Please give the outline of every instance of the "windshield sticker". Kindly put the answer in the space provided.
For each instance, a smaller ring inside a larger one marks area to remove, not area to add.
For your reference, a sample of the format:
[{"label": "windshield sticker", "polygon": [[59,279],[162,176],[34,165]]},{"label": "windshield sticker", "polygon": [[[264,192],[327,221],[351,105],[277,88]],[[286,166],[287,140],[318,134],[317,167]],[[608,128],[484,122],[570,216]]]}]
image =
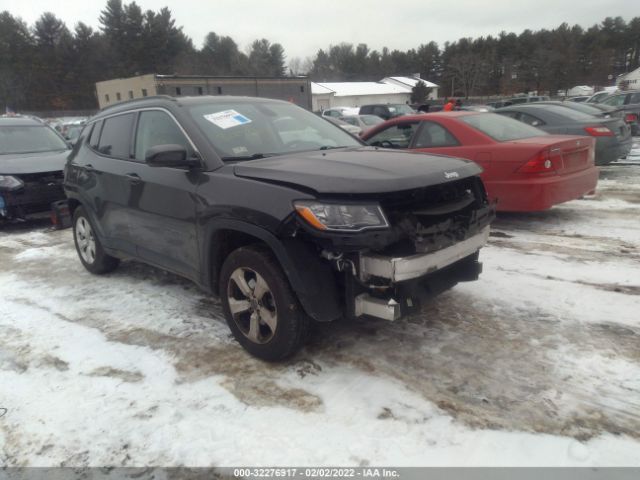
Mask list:
[{"label": "windshield sticker", "polygon": [[222,129],[226,129],[240,125],[251,123],[251,120],[238,112],[234,110],[228,110],[205,115],[204,116],[205,119]]}]

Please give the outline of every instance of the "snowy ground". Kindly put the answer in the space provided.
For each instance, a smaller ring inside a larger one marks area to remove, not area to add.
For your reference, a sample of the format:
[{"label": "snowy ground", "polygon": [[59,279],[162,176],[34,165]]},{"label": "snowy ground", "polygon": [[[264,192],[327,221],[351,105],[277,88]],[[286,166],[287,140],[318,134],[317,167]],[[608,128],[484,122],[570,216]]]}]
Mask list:
[{"label": "snowy ground", "polygon": [[460,285],[429,305],[421,315],[393,323],[381,321],[324,325],[296,358],[283,365],[268,365],[248,357],[231,338],[217,302],[179,278],[131,261],[109,276],[95,277],[84,271],[75,255],[70,230],[51,232],[42,225],[5,229],[0,235],[0,466],[115,465],[131,466],[292,465],[640,465],[640,167],[630,160],[603,169],[598,195],[536,214],[500,216],[495,223],[489,245],[482,252],[485,269],[480,281]]}]

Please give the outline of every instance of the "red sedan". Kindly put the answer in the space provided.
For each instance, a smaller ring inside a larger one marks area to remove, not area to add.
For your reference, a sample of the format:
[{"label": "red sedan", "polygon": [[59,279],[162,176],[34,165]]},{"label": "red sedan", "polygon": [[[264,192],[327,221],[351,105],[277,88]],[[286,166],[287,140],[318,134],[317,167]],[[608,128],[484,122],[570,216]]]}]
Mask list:
[{"label": "red sedan", "polygon": [[595,149],[595,139],[582,136],[552,135],[518,121],[497,114],[462,111],[405,116],[396,118],[379,125],[363,134],[362,138],[370,145],[388,148],[397,148],[452,156],[469,159],[479,164],[484,170],[482,177],[490,198],[497,201],[497,210],[502,211],[538,211],[548,209],[554,205],[578,198],[595,190],[599,171],[594,165]]}]

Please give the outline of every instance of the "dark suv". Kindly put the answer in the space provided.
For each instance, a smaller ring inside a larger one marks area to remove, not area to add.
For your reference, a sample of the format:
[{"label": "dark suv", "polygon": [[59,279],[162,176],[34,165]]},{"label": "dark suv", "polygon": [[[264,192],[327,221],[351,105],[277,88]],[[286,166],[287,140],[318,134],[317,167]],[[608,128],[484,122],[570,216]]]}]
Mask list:
[{"label": "dark suv", "polygon": [[417,309],[421,301],[439,293],[463,280],[476,280],[481,270],[477,252],[486,242],[493,209],[488,204],[476,163],[442,156],[414,154],[368,147],[336,126],[288,102],[253,98],[217,97],[150,97],[106,108],[88,122],[67,162],[64,185],[73,215],[74,240],[81,262],[92,274],[113,271],[120,259],[133,258],[187,277],[210,292],[219,293],[226,319],[236,339],[254,356],[273,361],[291,355],[302,344],[310,319],[323,322],[366,315],[392,320]]},{"label": "dark suv", "polygon": [[16,116],[18,117],[0,117],[0,223],[6,220],[23,219],[32,215],[50,212],[52,203],[62,201],[65,197],[62,185],[63,179],[63,170],[70,147],[57,132],[40,121],[32,118]]},{"label": "dark suv", "polygon": [[408,105],[404,104],[372,104],[370,105],[364,105],[360,107],[359,112],[360,115],[374,115],[386,120],[404,115],[409,115],[417,113],[415,110]]}]

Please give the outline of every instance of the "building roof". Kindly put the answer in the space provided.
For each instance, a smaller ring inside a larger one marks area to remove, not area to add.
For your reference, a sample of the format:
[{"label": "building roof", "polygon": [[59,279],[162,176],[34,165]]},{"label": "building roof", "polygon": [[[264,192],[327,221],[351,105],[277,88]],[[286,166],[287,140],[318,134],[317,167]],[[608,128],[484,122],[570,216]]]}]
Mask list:
[{"label": "building roof", "polygon": [[627,76],[631,76],[633,74],[640,73],[640,67],[629,72],[622,74],[621,74],[617,77],[619,81],[620,80],[624,80]]},{"label": "building roof", "polygon": [[321,84],[313,82],[311,82],[311,88],[312,94],[331,94],[335,93],[334,91],[329,88],[326,87]]},{"label": "building roof", "polygon": [[402,87],[391,84],[375,82],[321,82],[323,83],[312,82],[312,94],[334,93],[335,97],[346,96],[375,95],[404,94],[410,93],[410,91]]},{"label": "building roof", "polygon": [[412,77],[398,76],[394,76],[392,77],[386,77],[380,81],[385,83],[385,80],[391,80],[405,85],[409,88],[413,88],[417,83],[418,81],[422,81],[428,87],[437,89],[438,85],[428,81],[424,79],[420,79]]}]

